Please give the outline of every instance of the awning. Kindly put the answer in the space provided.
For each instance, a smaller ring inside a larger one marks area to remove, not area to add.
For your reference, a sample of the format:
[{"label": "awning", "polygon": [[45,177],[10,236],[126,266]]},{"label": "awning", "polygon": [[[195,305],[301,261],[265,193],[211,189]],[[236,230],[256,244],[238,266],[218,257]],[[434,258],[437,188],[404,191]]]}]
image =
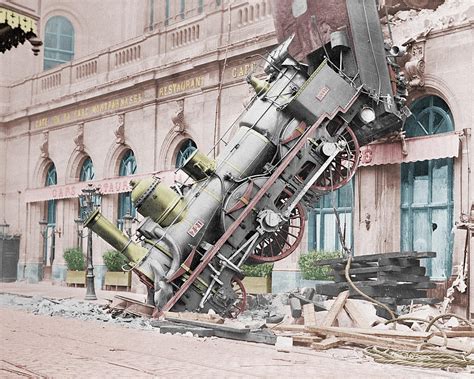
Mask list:
[{"label": "awning", "polygon": [[117,177],[94,181],[82,182],[78,182],[66,185],[59,185],[51,186],[35,189],[29,189],[25,191],[25,201],[28,203],[43,201],[63,199],[72,198],[76,198],[81,192],[83,188],[87,187],[89,183],[91,183],[98,187],[101,194],[104,195],[122,193],[132,191],[129,184],[132,179],[141,179],[155,175],[159,176],[162,182],[168,185],[174,184],[175,180],[182,182],[185,182],[186,176],[180,170],[177,174],[175,171],[162,171],[160,172]]},{"label": "awning", "polygon": [[[0,52],[4,53],[5,51],[24,43],[27,39],[29,40],[37,36],[37,22],[34,18],[0,6]],[[39,46],[42,44],[38,39],[37,45]]]},{"label": "awning", "polygon": [[368,166],[405,163],[411,162],[445,158],[457,157],[459,153],[460,143],[459,135],[454,132],[435,135],[409,138],[406,139],[406,156],[402,151],[402,142],[400,141],[389,143],[377,143],[371,144],[361,147],[361,157],[360,166]]}]

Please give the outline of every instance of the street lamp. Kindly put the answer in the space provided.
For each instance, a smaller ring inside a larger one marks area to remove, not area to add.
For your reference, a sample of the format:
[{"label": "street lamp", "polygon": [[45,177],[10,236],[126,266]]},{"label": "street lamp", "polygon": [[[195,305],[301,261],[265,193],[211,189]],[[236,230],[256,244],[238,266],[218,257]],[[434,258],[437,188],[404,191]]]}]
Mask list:
[{"label": "street lamp", "polygon": [[0,224],[0,236],[6,237],[8,235],[9,225],[9,223],[8,225],[4,219],[2,224]]},{"label": "street lamp", "polygon": [[[82,190],[83,193],[79,195],[81,210],[85,209],[84,219],[87,219],[87,216],[91,214],[96,208],[100,206],[101,196],[97,188],[92,185],[94,184],[90,183],[87,187]],[[86,283],[87,289],[86,293],[85,300],[97,300],[97,297],[95,293],[93,266],[92,243],[92,233],[93,232],[89,231],[87,241],[87,268]]]},{"label": "street lamp", "polygon": [[132,231],[132,224],[134,220],[133,216],[130,215],[130,213],[128,213],[124,216],[123,217],[123,226],[125,233],[129,236],[127,237],[131,237]]},{"label": "street lamp", "polygon": [[41,220],[39,221],[40,229],[40,233],[43,239],[43,265],[46,266],[47,262],[46,263],[47,258],[46,243],[47,237],[46,239],[47,229],[48,222],[45,220]]},{"label": "street lamp", "polygon": [[81,217],[82,217],[82,213],[81,215],[78,219],[77,217],[74,221],[76,225],[79,242],[78,244],[81,251],[83,251],[83,239],[85,235],[84,233],[83,224],[84,220]]}]

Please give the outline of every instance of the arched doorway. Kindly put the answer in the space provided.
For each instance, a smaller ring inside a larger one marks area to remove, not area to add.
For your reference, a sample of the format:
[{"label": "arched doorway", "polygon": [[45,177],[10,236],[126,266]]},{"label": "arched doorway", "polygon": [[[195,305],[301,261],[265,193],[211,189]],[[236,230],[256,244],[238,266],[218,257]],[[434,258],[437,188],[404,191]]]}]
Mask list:
[{"label": "arched doorway", "polygon": [[[49,278],[51,275],[51,267],[53,264],[55,256],[56,214],[57,203],[55,199],[51,199],[46,202],[45,213],[45,218],[46,226],[44,233],[43,256],[43,274],[44,278]],[[55,166],[53,162],[51,162],[48,167],[46,175],[45,186],[57,185],[57,174]]]},{"label": "arched doorway", "polygon": [[[120,193],[118,200],[119,201],[118,208],[117,226],[123,231],[124,216],[129,215],[135,218],[136,211],[132,203],[131,196],[131,192],[126,192],[124,193]],[[122,157],[119,168],[119,176],[127,176],[132,175],[136,173],[137,167],[135,156],[132,150],[127,150]]]},{"label": "arched doorway", "polygon": [[[437,257],[426,261],[427,274],[436,280],[446,280],[451,274],[453,238],[452,234],[453,220],[453,158],[436,159],[401,164],[401,247],[403,251],[433,251],[437,252]],[[451,113],[446,103],[440,98],[436,96],[428,96],[417,100],[411,106],[412,115],[407,121],[405,129],[408,137],[426,136],[453,131],[454,127]]]},{"label": "arched doorway", "polygon": [[182,167],[191,154],[197,149],[197,145],[196,144],[193,140],[189,139],[187,139],[181,143],[179,150],[176,157],[176,168],[178,168]]}]

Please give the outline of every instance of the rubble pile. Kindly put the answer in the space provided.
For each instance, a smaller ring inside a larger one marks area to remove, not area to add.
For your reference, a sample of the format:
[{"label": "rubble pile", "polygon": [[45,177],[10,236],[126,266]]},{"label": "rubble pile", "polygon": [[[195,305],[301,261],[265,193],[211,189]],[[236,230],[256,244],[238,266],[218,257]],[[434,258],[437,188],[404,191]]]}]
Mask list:
[{"label": "rubble pile", "polygon": [[61,299],[38,296],[23,296],[8,294],[0,294],[0,307],[6,306],[24,310],[37,315],[56,316],[91,321],[108,322],[123,325],[133,328],[148,329],[153,329],[148,320],[142,318],[138,318],[130,314],[119,314],[115,312],[107,305],[101,305],[75,299]]},{"label": "rubble pile", "polygon": [[[447,0],[435,10],[429,9],[425,9],[417,10],[413,9],[400,11],[389,17],[390,24],[393,36],[394,42],[397,45],[404,43],[407,39],[422,34],[426,34],[433,30],[439,30],[460,24],[474,17],[474,1],[470,0]],[[388,30],[386,27],[386,19],[382,19],[385,24],[384,32],[388,38]]]}]

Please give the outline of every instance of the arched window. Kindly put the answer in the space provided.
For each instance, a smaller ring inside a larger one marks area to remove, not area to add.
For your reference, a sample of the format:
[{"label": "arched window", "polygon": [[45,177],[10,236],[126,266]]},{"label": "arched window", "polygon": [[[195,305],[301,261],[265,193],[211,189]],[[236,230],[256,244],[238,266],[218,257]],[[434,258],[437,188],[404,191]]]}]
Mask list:
[{"label": "arched window", "polygon": [[[46,229],[44,236],[44,241],[43,262],[44,266],[51,266],[53,263],[55,255],[55,238],[56,216],[56,200],[52,199],[47,201],[46,208],[46,220],[47,224]],[[57,174],[56,169],[54,163],[50,163],[48,168],[45,182],[45,186],[57,185]]]},{"label": "arched window", "polygon": [[177,155],[176,160],[176,166],[177,168],[182,167],[187,159],[191,154],[194,150],[198,149],[196,144],[193,140],[189,139],[187,139],[182,143]]},{"label": "arched window", "polygon": [[44,69],[46,70],[54,67],[62,63],[72,60],[74,56],[74,29],[70,21],[66,18],[62,16],[54,16],[48,20],[45,27],[44,54]]},{"label": "arched window", "polygon": [[[437,159],[405,163],[401,165],[401,248],[405,251],[434,251],[438,254],[436,258],[427,260],[427,273],[434,279],[447,279],[451,273],[452,244],[453,240],[451,232],[453,225],[453,158]],[[448,106],[441,98],[434,96],[427,96],[414,102],[411,109],[413,115],[406,122],[406,132],[409,137],[430,135],[448,132],[454,130],[453,120]]]},{"label": "arched window", "polygon": [[[133,206],[130,191],[125,193],[120,193],[119,196],[118,219],[117,223],[119,228],[122,230],[123,226],[123,220],[124,216],[129,215],[133,217],[137,214]],[[132,150],[128,150],[123,156],[120,163],[119,174],[121,176],[127,176],[135,174],[137,167],[135,158],[134,154]]]},{"label": "arched window", "polygon": [[350,248],[352,245],[352,212],[353,196],[352,181],[348,184],[333,192],[327,194],[321,197],[316,204],[315,208],[310,212],[308,226],[308,249],[320,251],[341,251],[342,247],[336,221],[336,217],[334,213],[334,207],[338,211],[342,233],[346,246]]},{"label": "arched window", "polygon": [[80,173],[80,177],[79,179],[82,183],[82,181],[86,181],[93,180],[95,175],[94,168],[92,161],[90,157],[86,158],[82,165]]}]

